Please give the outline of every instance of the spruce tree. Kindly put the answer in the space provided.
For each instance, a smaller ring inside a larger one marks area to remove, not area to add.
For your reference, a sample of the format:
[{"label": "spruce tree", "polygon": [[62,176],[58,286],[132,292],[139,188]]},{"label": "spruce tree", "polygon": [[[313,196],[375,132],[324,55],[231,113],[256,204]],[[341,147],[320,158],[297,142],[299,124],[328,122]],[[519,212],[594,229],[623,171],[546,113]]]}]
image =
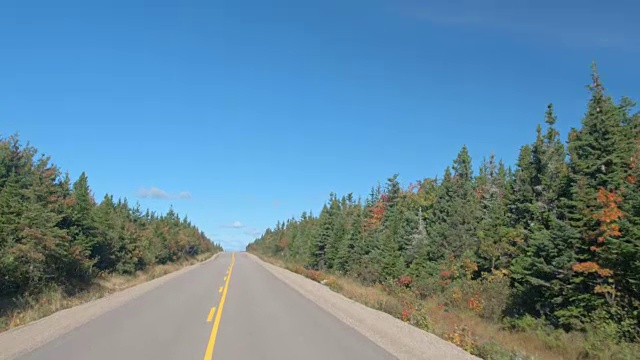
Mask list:
[{"label": "spruce tree", "polygon": [[471,162],[471,158],[466,147],[464,145],[455,160],[452,167],[454,171],[451,181],[451,191],[452,195],[449,215],[447,220],[446,243],[445,245],[450,255],[460,259],[463,255],[468,256],[474,251],[478,244],[478,240],[476,234],[476,229],[479,218],[479,205],[478,200],[473,188],[473,171]]},{"label": "spruce tree", "polygon": [[579,326],[589,321],[592,313],[597,309],[605,310],[611,319],[617,316],[616,294],[620,285],[618,275],[614,270],[615,264],[615,254],[610,251],[619,247],[619,227],[622,214],[619,208],[621,200],[620,193],[628,173],[628,150],[622,126],[623,115],[610,96],[606,95],[597,70],[594,64],[592,75],[592,83],[589,87],[591,97],[586,114],[582,121],[582,128],[571,132],[568,146],[570,157],[570,172],[572,188],[571,200],[573,212],[570,216],[573,224],[583,237],[577,250],[577,261],[573,266],[574,276],[572,280],[574,284],[571,305],[562,313],[564,318],[575,326]]}]

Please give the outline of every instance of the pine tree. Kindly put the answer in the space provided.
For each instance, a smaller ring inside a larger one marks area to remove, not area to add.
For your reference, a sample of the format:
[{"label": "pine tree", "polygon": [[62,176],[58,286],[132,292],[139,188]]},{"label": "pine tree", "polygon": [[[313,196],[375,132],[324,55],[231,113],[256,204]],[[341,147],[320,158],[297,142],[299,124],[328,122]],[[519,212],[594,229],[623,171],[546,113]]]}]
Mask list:
[{"label": "pine tree", "polygon": [[478,245],[478,240],[476,234],[476,228],[479,217],[478,200],[473,188],[473,172],[471,164],[471,158],[466,147],[464,145],[454,162],[453,167],[454,172],[450,186],[451,200],[449,214],[447,221],[447,229],[445,237],[445,249],[452,255],[457,258],[470,255]]},{"label": "pine tree", "polygon": [[314,237],[312,244],[310,248],[311,252],[310,257],[310,266],[314,269],[325,269],[327,265],[326,254],[327,244],[330,242],[333,231],[333,224],[329,208],[325,203],[318,219],[318,230]]},{"label": "pine tree", "polygon": [[326,263],[327,268],[332,269],[336,267],[336,260],[341,247],[346,235],[346,223],[345,210],[341,201],[337,199],[336,195],[332,193],[330,196],[329,216],[328,220],[331,225],[325,253]]},{"label": "pine tree", "polygon": [[480,268],[487,272],[507,268],[514,251],[512,241],[514,231],[508,227],[508,222],[506,188],[506,170],[503,163],[496,164],[494,154],[492,154],[488,162],[485,162],[481,168],[482,170],[476,181],[477,190],[480,201],[481,215],[477,234],[479,241],[477,254],[480,260]]},{"label": "pine tree", "polygon": [[514,200],[511,207],[512,219],[516,221],[519,244],[518,255],[514,260],[511,268],[516,296],[515,300],[521,311],[544,316],[553,323],[559,324],[557,310],[566,308],[568,299],[569,276],[574,259],[573,250],[578,235],[564,220],[560,210],[562,206],[563,187],[567,177],[564,146],[560,141],[558,132],[554,127],[556,120],[553,110],[553,106],[549,104],[545,117],[547,132],[543,135],[541,126],[538,126],[536,140],[531,146],[524,147],[518,162],[514,186]]},{"label": "pine tree", "polygon": [[622,126],[623,115],[610,96],[606,95],[597,70],[594,64],[592,75],[592,83],[589,87],[591,94],[587,112],[583,120],[581,129],[572,131],[569,140],[570,165],[572,189],[571,197],[573,212],[571,216],[572,223],[583,236],[584,240],[580,242],[577,254],[577,261],[573,266],[575,287],[572,296],[572,305],[562,313],[566,320],[577,326],[589,321],[590,315],[597,309],[609,309],[608,316],[613,316],[618,311],[615,300],[619,285],[616,274],[612,269],[615,265],[615,254],[610,251],[619,247],[621,212],[619,208],[621,200],[619,193],[623,186],[628,173],[629,146],[625,142],[625,137]]}]

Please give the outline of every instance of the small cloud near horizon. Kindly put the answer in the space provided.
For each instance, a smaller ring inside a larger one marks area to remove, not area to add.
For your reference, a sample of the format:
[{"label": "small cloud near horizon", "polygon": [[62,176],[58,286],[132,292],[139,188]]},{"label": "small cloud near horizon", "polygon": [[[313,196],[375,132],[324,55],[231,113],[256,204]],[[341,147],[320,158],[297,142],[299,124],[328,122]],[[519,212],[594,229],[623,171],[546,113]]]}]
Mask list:
[{"label": "small cloud near horizon", "polygon": [[156,187],[152,187],[148,188],[141,188],[136,191],[136,195],[138,198],[161,199],[190,199],[192,195],[188,192],[184,191],[176,194],[172,194],[161,189]]},{"label": "small cloud near horizon", "polygon": [[226,228],[230,228],[239,229],[244,227],[244,223],[243,225],[240,221],[235,220],[237,221],[232,222],[234,223],[222,225],[221,227]]},{"label": "small cloud near horizon", "polygon": [[244,231],[245,236],[246,235],[255,238],[257,238],[262,235],[262,231],[256,228],[251,228]]}]

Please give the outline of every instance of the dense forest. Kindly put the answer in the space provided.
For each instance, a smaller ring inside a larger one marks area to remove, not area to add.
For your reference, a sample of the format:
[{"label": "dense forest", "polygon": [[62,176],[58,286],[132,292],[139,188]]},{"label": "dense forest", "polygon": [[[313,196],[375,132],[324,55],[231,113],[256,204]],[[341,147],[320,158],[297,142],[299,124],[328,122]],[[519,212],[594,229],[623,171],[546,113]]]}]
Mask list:
[{"label": "dense forest", "polygon": [[0,298],[11,298],[37,295],[51,286],[58,286],[70,290],[81,288],[103,274],[113,273],[130,274],[154,265],[178,261],[206,252],[216,252],[221,250],[220,246],[213,243],[186,218],[181,218],[171,209],[164,215],[142,210],[137,205],[132,207],[126,199],[114,200],[113,195],[106,195],[98,204],[94,199],[85,172],[74,182],[45,156],[29,145],[22,146],[17,136],[0,139]]},{"label": "dense forest", "polygon": [[483,159],[476,174],[467,147],[462,148],[450,167],[446,168],[442,177],[429,178],[403,186],[395,174],[382,185],[374,186],[365,200],[357,199],[351,194],[341,197],[333,194],[317,216],[310,212],[278,224],[246,248],[250,251],[280,258],[312,269],[350,276],[366,284],[391,282],[407,286],[418,296],[425,298],[435,293],[452,292],[452,296],[483,304],[483,316],[499,321],[506,318],[534,317],[559,329],[582,331],[594,326],[610,329],[617,340],[637,341],[640,333],[640,114],[634,112],[635,103],[626,97],[616,101],[607,94],[594,64],[589,91],[591,96],[579,129],[571,129],[565,144],[556,128],[556,118],[552,104],[547,107],[543,125],[538,125],[534,141],[521,147],[517,163],[510,168],[493,155]]}]

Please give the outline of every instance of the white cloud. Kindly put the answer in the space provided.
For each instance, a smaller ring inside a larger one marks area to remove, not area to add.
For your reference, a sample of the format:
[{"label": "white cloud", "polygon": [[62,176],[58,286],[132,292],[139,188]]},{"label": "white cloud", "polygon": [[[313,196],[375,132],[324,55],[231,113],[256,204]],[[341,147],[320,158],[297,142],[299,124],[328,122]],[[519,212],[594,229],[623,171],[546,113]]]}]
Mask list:
[{"label": "white cloud", "polygon": [[262,235],[262,231],[259,230],[255,228],[251,228],[244,231],[244,234],[253,238],[257,238]]},{"label": "white cloud", "polygon": [[136,191],[136,196],[140,198],[161,199],[190,199],[192,195],[188,192],[181,192],[177,194],[172,194],[165,191],[159,188],[155,187],[151,187],[149,188],[141,188]]},{"label": "white cloud", "polygon": [[244,223],[243,225],[240,221],[235,220],[237,221],[232,222],[234,223],[222,225],[221,227],[226,228],[230,228],[239,229],[244,227]]},{"label": "white cloud", "polygon": [[191,197],[191,193],[187,192],[181,192],[177,194],[177,198],[184,199],[190,199]]},{"label": "white cloud", "polygon": [[454,0],[447,2],[431,2],[408,6],[404,11],[410,16],[436,25],[462,27],[491,30],[528,40],[559,43],[567,47],[598,48],[612,48],[635,51],[640,47],[640,40],[629,35],[638,27],[626,18],[624,12],[600,11],[600,5],[587,6],[577,13],[574,6],[559,6],[554,3],[538,3],[526,4],[505,0],[480,1],[468,0]]}]

